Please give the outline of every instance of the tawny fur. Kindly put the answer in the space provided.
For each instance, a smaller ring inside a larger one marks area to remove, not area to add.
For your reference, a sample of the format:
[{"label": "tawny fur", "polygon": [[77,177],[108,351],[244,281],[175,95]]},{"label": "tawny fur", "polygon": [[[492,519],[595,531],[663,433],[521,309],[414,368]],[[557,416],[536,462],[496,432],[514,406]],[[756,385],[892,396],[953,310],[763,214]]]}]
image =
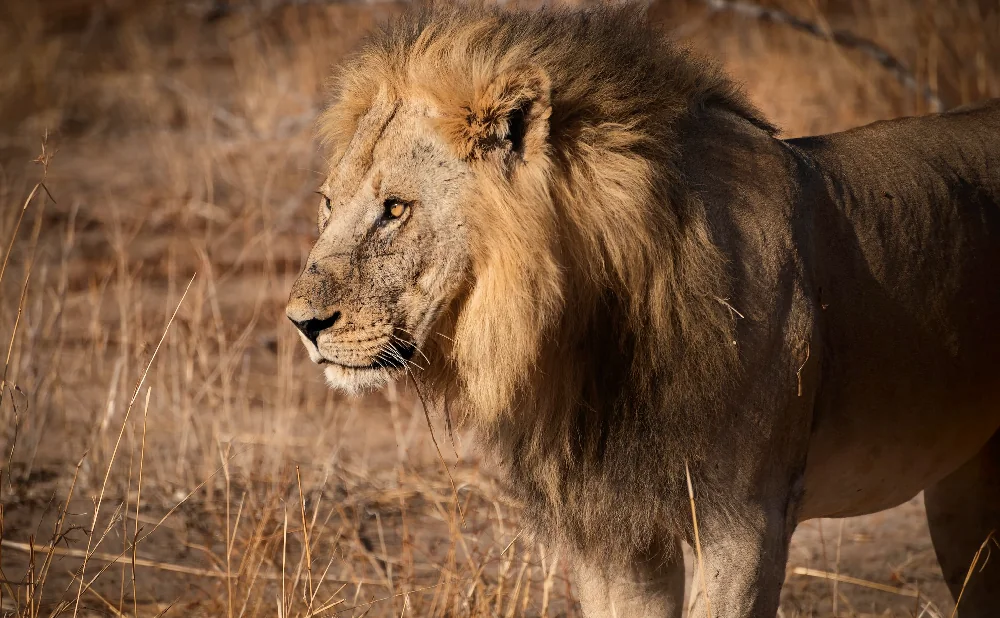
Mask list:
[{"label": "tawny fur", "polygon": [[[841,134],[785,141],[716,67],[667,42],[635,8],[528,12],[445,6],[411,13],[387,25],[341,66],[319,126],[331,153],[316,245],[290,296],[288,313],[333,385],[347,389],[375,387],[405,369],[473,431],[538,533],[575,551],[591,615],[677,615],[678,543],[693,539],[684,468],[693,473],[718,616],[774,615],[791,531],[804,518],[860,514],[896,505],[924,488],[976,488],[977,504],[1000,504],[1000,464],[985,445],[1000,426],[1000,369],[1000,286],[980,284],[1000,267],[1000,104],[874,125]],[[1000,507],[978,508],[970,525],[946,506],[932,509],[936,541],[964,529],[962,551],[941,558],[946,566],[961,562],[968,540],[1000,519]],[[993,606],[984,585],[966,606],[971,616],[988,615]],[[380,212],[401,198],[409,207],[398,221]],[[983,461],[948,477],[974,456]],[[419,347],[419,368],[404,356]],[[633,575],[614,584],[616,568]]]}]

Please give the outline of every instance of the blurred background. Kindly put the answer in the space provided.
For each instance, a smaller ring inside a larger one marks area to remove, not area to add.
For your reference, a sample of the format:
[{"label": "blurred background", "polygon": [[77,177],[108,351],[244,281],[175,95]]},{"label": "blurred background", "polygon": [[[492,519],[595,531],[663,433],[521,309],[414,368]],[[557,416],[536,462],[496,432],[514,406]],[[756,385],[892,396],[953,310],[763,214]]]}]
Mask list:
[{"label": "blurred background", "polygon": [[[468,436],[451,434],[402,383],[359,401],[329,393],[283,316],[286,293],[314,238],[315,189],[322,181],[325,161],[312,136],[330,68],[373,26],[406,7],[393,1],[257,0],[253,1],[9,0],[0,5],[0,354],[0,612],[18,616],[578,616],[565,557],[522,534],[517,509],[505,504],[488,470],[480,468]],[[672,37],[721,62],[787,137],[840,130],[871,121],[921,113],[1000,96],[1000,2],[996,0],[653,0],[647,11]],[[783,599],[782,616],[947,616],[953,608],[932,553],[919,496],[897,509],[864,518],[807,522],[795,535]]]}]

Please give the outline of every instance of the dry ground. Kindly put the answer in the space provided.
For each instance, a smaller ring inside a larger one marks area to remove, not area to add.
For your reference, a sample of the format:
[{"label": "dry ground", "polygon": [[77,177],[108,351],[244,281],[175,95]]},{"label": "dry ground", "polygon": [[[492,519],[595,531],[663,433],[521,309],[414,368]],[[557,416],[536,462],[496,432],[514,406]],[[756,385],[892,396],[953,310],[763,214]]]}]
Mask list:
[{"label": "dry ground", "polygon": [[[399,10],[401,5],[259,0],[254,3],[32,0],[0,5],[0,251],[9,252],[0,277],[0,355],[5,359],[0,396],[0,568],[0,610],[6,615],[577,616],[564,558],[521,535],[517,512],[504,504],[487,470],[480,470],[468,438],[434,426],[454,481],[454,490],[433,449],[423,411],[404,385],[356,402],[328,393],[282,315],[285,293],[313,238],[313,195],[324,162],[310,135],[328,70],[372,24]],[[844,29],[877,41],[911,68],[917,86],[908,87],[862,52],[847,50],[791,28],[729,11],[711,11],[699,0],[660,0],[649,9],[676,37],[723,61],[788,136],[830,130],[928,109],[921,90],[928,85],[951,105],[1000,95],[1000,13],[996,1],[839,0],[769,3],[829,30]],[[933,558],[919,498],[890,512],[851,520],[809,522],[796,534],[782,609],[784,616],[946,616],[952,606]],[[813,571],[831,572],[864,581],[833,583]]]}]

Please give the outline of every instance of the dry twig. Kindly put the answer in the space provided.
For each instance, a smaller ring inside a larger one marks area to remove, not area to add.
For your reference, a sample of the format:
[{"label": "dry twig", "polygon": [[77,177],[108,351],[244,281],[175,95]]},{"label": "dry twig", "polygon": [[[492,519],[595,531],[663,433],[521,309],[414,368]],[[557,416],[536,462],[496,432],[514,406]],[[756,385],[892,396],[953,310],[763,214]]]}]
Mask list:
[{"label": "dry twig", "polygon": [[942,111],[952,106],[941,99],[940,95],[928,85],[921,85],[911,69],[901,60],[877,43],[846,30],[829,30],[780,9],[762,6],[756,3],[739,0],[704,0],[708,7],[714,11],[726,11],[762,21],[766,21],[784,25],[818,38],[830,41],[842,47],[858,51],[874,60],[881,66],[891,72],[896,79],[905,87],[922,95],[934,113]]}]

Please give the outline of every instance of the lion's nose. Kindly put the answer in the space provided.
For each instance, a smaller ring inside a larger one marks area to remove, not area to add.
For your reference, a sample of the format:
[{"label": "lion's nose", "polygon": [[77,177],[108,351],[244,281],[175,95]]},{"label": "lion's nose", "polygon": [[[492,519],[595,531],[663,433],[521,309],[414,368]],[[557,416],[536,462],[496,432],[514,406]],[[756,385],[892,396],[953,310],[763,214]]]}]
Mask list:
[{"label": "lion's nose", "polygon": [[315,345],[318,337],[322,332],[335,324],[342,314],[338,311],[334,311],[328,318],[314,318],[303,320],[297,320],[289,316],[290,321]]}]

